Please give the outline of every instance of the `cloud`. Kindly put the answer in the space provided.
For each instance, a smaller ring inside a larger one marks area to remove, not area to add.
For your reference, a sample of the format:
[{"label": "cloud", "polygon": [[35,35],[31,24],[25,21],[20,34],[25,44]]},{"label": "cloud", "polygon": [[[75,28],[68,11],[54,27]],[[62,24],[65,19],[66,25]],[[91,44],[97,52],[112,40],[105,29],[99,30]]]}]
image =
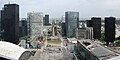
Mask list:
[{"label": "cloud", "polygon": [[120,3],[119,5],[120,1],[120,0],[1,0],[0,3],[0,8],[3,8],[1,7],[5,4],[3,3],[8,3],[10,1],[12,3],[18,3],[20,6],[20,17],[27,17],[27,12],[34,11],[39,11],[45,13],[43,14],[49,13],[51,18],[60,18],[63,14],[64,16],[64,12],[67,11],[72,11],[70,10],[74,11],[78,11],[80,14],[80,18],[88,18],[92,16],[100,16],[113,15],[119,17],[120,12],[119,14],[120,7],[119,9]]}]

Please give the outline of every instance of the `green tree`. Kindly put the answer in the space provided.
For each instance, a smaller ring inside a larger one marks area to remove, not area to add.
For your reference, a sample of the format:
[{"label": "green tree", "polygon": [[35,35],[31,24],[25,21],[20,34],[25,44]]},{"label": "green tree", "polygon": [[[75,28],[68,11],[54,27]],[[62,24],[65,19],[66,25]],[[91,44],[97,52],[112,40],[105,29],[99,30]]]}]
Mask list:
[{"label": "green tree", "polygon": [[104,41],[105,39],[105,33],[101,33],[101,36],[100,41]]}]

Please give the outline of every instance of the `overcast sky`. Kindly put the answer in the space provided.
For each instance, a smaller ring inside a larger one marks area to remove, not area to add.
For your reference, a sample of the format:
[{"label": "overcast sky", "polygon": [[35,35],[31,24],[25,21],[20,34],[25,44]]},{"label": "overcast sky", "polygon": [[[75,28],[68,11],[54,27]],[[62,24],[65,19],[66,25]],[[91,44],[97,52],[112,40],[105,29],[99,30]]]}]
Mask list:
[{"label": "overcast sky", "polygon": [[102,16],[100,17],[109,16],[113,16],[120,17],[120,0],[0,0],[0,8],[2,8],[4,4],[9,2],[10,1],[12,3],[16,3],[20,5],[20,17],[27,17],[27,12],[33,11],[42,12],[45,14],[50,14],[50,17],[53,18],[61,18],[62,15],[64,15],[64,12],[69,11],[78,11],[80,15],[80,18],[89,18],[93,16]]}]

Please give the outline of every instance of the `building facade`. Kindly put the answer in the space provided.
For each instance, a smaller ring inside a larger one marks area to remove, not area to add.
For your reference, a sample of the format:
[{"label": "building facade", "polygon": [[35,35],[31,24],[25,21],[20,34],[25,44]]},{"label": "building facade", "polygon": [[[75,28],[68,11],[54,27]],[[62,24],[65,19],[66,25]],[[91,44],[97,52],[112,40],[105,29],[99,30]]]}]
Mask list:
[{"label": "building facade", "polygon": [[19,44],[19,5],[15,4],[6,4],[5,3],[4,8],[2,12],[2,16],[1,17],[3,26],[2,24],[2,32],[3,30],[2,38],[6,41],[17,44],[18,42]]},{"label": "building facade", "polygon": [[28,35],[27,24],[27,19],[26,18],[22,18],[20,22],[19,20],[19,29],[20,37],[24,37]]},{"label": "building facade", "polygon": [[62,29],[62,36],[66,36],[66,24],[63,22],[61,25],[61,29],[62,27],[61,31]]},{"label": "building facade", "polygon": [[101,37],[101,18],[99,17],[93,17],[91,18],[92,22],[91,24],[90,22],[90,25],[93,24],[92,27],[93,25],[93,38],[96,39],[100,39]]},{"label": "building facade", "polygon": [[44,20],[45,26],[49,26],[50,25],[49,22],[49,15],[45,15],[44,19],[45,21]]},{"label": "building facade", "polygon": [[116,18],[114,17],[106,17],[105,20],[105,40],[108,44],[110,42],[114,42],[115,40],[115,22]]},{"label": "building facade", "polygon": [[76,34],[76,38],[79,39],[93,39],[93,28],[91,27],[87,27],[89,28],[78,28]]},{"label": "building facade", "polygon": [[93,27],[93,21],[91,20],[86,20],[87,24],[87,27]]},{"label": "building facade", "polygon": [[69,37],[75,37],[76,35],[76,33],[75,33],[78,27],[79,16],[79,12],[74,12],[68,11],[70,12],[65,12],[65,17],[66,27],[66,31],[67,37],[71,38]]},{"label": "building facade", "polygon": [[31,12],[29,13],[28,14],[29,26],[30,30],[28,31],[30,31],[30,35],[34,35],[32,36],[37,35],[39,35],[37,36],[42,35],[42,31],[43,23],[43,13],[41,12]]}]

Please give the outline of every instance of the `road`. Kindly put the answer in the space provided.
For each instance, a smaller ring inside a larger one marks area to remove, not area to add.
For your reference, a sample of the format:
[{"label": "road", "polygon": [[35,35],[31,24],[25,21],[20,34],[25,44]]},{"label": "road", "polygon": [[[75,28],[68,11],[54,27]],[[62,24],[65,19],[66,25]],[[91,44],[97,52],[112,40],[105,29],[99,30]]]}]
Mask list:
[{"label": "road", "polygon": [[35,55],[30,58],[29,60],[72,60],[73,58],[73,54],[68,51],[66,50],[68,49],[63,48],[63,50],[59,50],[58,48],[47,48],[43,51],[42,51],[38,49],[35,54]]}]

